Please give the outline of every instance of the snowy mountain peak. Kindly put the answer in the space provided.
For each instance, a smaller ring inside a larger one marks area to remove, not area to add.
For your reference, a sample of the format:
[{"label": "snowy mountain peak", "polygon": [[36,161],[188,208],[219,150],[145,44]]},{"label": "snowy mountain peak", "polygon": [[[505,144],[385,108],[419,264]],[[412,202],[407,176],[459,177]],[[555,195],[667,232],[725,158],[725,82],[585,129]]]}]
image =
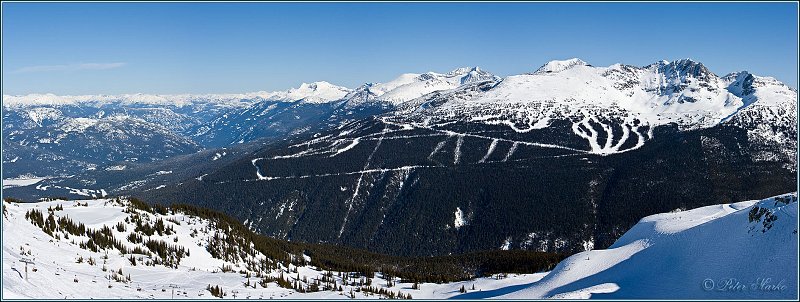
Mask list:
[{"label": "snowy mountain peak", "polygon": [[391,81],[384,83],[375,84],[368,87],[370,92],[374,94],[381,101],[390,103],[396,105],[413,99],[435,91],[450,90],[465,84],[475,82],[492,80],[499,81],[500,78],[477,67],[461,67],[444,74],[433,72],[429,72],[421,74],[415,74],[411,73],[403,74]]},{"label": "snowy mountain peak", "polygon": [[323,89],[326,87],[339,87],[326,81],[316,81],[318,82],[307,83],[303,82],[298,89],[303,89],[314,90]]},{"label": "snowy mountain peak", "polygon": [[350,89],[332,84],[325,81],[317,81],[319,82],[303,83],[297,88],[288,89],[281,98],[287,101],[292,101],[304,99],[307,102],[318,103],[331,101],[340,99],[350,92]]},{"label": "snowy mountain peak", "polygon": [[373,92],[373,87],[380,84],[366,83],[353,90],[343,97],[346,102],[348,107],[352,107],[373,102],[377,97],[379,95]]},{"label": "snowy mountain peak", "polygon": [[575,66],[589,66],[589,64],[582,60],[577,58],[574,58],[566,60],[554,60],[550,61],[543,65],[533,73],[535,74],[550,73],[555,73],[563,71],[571,68]]},{"label": "snowy mountain peak", "polygon": [[688,76],[700,79],[709,79],[716,76],[701,63],[687,58],[665,64],[663,60],[656,64],[651,64],[658,72],[669,76],[682,77]]},{"label": "snowy mountain peak", "polygon": [[731,93],[739,97],[745,97],[753,94],[754,92],[753,83],[755,79],[753,75],[746,71],[737,72],[731,73],[723,77],[723,81],[730,83],[727,87],[727,90]]},{"label": "snowy mountain peak", "polygon": [[478,72],[478,73],[482,72],[480,68],[476,66],[474,67],[463,67],[457,68],[447,73],[445,76],[450,77],[462,75],[465,75],[472,72]]},{"label": "snowy mountain peak", "polygon": [[478,66],[470,68],[460,68],[466,70],[461,77],[459,82],[461,85],[476,82],[492,80],[499,81],[500,78],[486,71],[482,70]]},{"label": "snowy mountain peak", "polygon": [[726,86],[725,82],[701,63],[688,59],[682,59],[671,62],[663,60],[646,66],[641,69],[644,77],[640,79],[643,87],[649,93],[653,93],[659,97],[669,97],[667,104],[676,103],[692,103],[704,100],[712,100],[716,103],[723,102],[726,106],[735,104],[735,100],[731,99],[725,94]]}]

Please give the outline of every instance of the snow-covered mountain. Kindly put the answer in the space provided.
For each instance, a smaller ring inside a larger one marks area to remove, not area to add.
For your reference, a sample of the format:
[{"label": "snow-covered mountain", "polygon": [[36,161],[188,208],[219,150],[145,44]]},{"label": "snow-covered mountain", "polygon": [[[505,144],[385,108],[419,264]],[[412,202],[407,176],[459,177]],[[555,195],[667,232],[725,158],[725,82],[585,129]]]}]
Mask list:
[{"label": "snow-covered mountain", "polygon": [[[102,298],[213,299],[217,293],[220,298],[274,299],[285,298],[316,299],[371,299],[393,297],[432,299],[476,299],[489,298],[522,299],[558,298],[579,299],[595,298],[608,299],[797,299],[797,194],[792,193],[761,200],[709,206],[690,210],[681,210],[645,217],[607,250],[593,250],[576,254],[564,260],[548,272],[529,274],[502,274],[456,282],[414,283],[378,272],[366,277],[363,272],[335,271],[316,266],[313,255],[297,255],[281,250],[262,250],[242,245],[249,241],[230,240],[234,230],[224,220],[190,208],[145,209],[124,200],[111,199],[25,203],[3,202],[3,298],[95,299]],[[23,258],[32,262],[26,267]]]},{"label": "snow-covered mountain", "polygon": [[571,58],[573,59],[561,60],[553,60],[546,63],[537,69],[533,74],[539,74],[559,72],[566,70],[575,66],[588,66],[589,64],[582,60],[577,58]]},{"label": "snow-covered mountain", "polygon": [[385,103],[394,106],[436,91],[453,89],[465,84],[489,80],[500,80],[500,78],[477,67],[468,68],[462,67],[444,74],[433,72],[429,72],[421,74],[409,73],[403,74],[392,80],[384,83],[367,83],[359,87],[343,98],[347,107],[355,107],[366,104],[375,103]]},{"label": "snow-covered mountain", "polygon": [[[483,81],[492,80],[498,81],[500,78],[488,72],[482,70],[478,67],[462,67],[444,74],[429,72],[421,74],[415,74],[411,73],[403,74],[395,79],[385,83],[366,84],[362,87],[374,96],[374,101],[380,101],[389,103],[395,105],[417,98],[429,93],[437,91],[453,89],[465,84]],[[352,106],[363,102],[363,98],[354,98],[362,101],[349,101],[355,97],[353,95],[345,98]]]},{"label": "snow-covered mountain", "polygon": [[293,88],[283,92],[276,93],[272,98],[287,101],[294,101],[301,100],[310,103],[320,103],[338,100],[340,99],[350,92],[350,89],[343,87],[334,85],[324,81],[314,82],[309,84],[303,83],[297,88]]},{"label": "snow-covered mountain", "polygon": [[[661,61],[641,67],[619,64],[603,67],[596,67],[576,58],[549,62],[530,73],[500,78],[477,67],[456,69],[447,73],[407,73],[385,83],[368,83],[352,90],[321,81],[282,91],[219,95],[155,95],[137,94],[114,96],[62,96],[48,95],[4,96],[3,105],[7,111],[18,111],[31,117],[30,125],[45,122],[51,112],[78,105],[85,112],[72,117],[120,113],[120,106],[129,114],[168,128],[210,147],[216,147],[251,141],[259,138],[316,131],[310,124],[337,126],[347,121],[387,112],[404,120],[431,125],[457,121],[509,126],[513,131],[524,132],[546,128],[554,119],[570,120],[573,134],[587,141],[589,153],[611,154],[639,148],[650,137],[649,128],[674,122],[682,129],[697,129],[728,123],[747,128],[753,137],[778,138],[790,149],[792,139],[796,140],[796,132],[791,129],[796,116],[796,91],[772,78],[755,76],[745,71],[719,77],[699,62],[688,59]],[[754,125],[776,124],[784,130],[776,131]],[[85,108],[105,108],[91,113]]]},{"label": "snow-covered mountain", "polygon": [[385,83],[367,83],[353,90],[335,86],[326,82],[304,83],[300,87],[273,94],[264,100],[254,103],[248,107],[229,111],[199,128],[191,136],[204,145],[218,147],[247,142],[262,138],[273,138],[287,135],[320,131],[350,121],[361,119],[391,111],[396,105],[435,91],[453,89],[465,84],[488,80],[500,80],[497,77],[476,67],[473,68],[459,68],[445,74],[430,72],[422,74],[402,74],[397,78]]},{"label": "snow-covered mountain", "polygon": [[[771,78],[755,76],[746,72],[720,77],[712,73],[701,63],[686,59],[670,62],[662,61],[642,67],[617,64],[607,67],[593,67],[578,58],[562,61],[551,61],[532,73],[505,77],[502,81],[491,80],[475,85],[465,85],[452,90],[433,93],[402,104],[396,115],[401,119],[429,125],[450,123],[455,121],[505,125],[520,133],[547,128],[552,120],[569,120],[572,124],[572,132],[586,140],[590,148],[586,151],[599,154],[610,154],[639,148],[652,134],[642,130],[674,122],[683,130],[712,127],[727,122],[767,135],[763,130],[753,129],[753,124],[742,120],[740,116],[760,116],[757,122],[763,125],[776,123],[787,131],[783,136],[796,139],[796,130],[791,129],[791,122],[797,119],[796,103],[797,91]],[[633,143],[622,149],[627,139]]]},{"label": "snow-covered mountain", "polygon": [[264,99],[253,103],[246,107],[227,111],[194,130],[190,135],[195,140],[208,147],[220,147],[249,142],[260,139],[278,137],[305,132],[316,128],[318,124],[326,118],[331,116],[333,110],[339,106],[339,101],[351,92],[349,89],[322,81],[309,84],[303,83],[300,87],[273,93]]}]

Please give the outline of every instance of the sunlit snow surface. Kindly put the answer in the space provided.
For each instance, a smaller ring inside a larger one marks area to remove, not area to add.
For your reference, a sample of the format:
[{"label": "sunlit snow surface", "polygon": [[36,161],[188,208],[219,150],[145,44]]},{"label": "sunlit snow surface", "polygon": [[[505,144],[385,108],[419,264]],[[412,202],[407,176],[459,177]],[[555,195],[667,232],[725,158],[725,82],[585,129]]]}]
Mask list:
[{"label": "sunlit snow surface", "polygon": [[[113,227],[125,219],[124,207],[115,204],[106,199],[84,201],[88,206],[78,206],[76,201],[56,201],[24,204],[4,203],[8,210],[3,219],[3,298],[49,298],[53,299],[122,298],[151,298],[170,299],[172,294],[169,284],[176,284],[175,298],[188,299],[193,298],[210,299],[215,298],[205,289],[208,284],[221,286],[228,294],[227,299],[232,298],[232,291],[237,290],[237,298],[262,299],[294,298],[301,299],[348,299],[343,295],[349,293],[350,286],[345,285],[343,291],[325,291],[302,294],[270,283],[267,288],[247,288],[243,285],[247,280],[244,275],[235,272],[227,273],[218,272],[223,265],[230,265],[237,271],[244,268],[243,263],[230,263],[211,257],[203,244],[210,235],[201,233],[196,237],[190,237],[191,230],[204,227],[208,222],[200,219],[178,214],[159,216],[165,219],[170,218],[179,221],[180,225],[164,222],[173,226],[177,234],[160,236],[156,234],[150,237],[170,243],[177,237],[177,244],[189,249],[190,256],[182,259],[177,270],[159,266],[133,265],[117,251],[109,252],[108,272],[102,272],[103,252],[97,253],[82,249],[66,239],[55,240],[24,218],[26,211],[36,208],[47,214],[47,208],[61,204],[65,210],[54,212],[58,216],[67,216],[73,220],[85,223],[88,228],[98,228],[109,225],[118,238],[122,238],[133,229],[133,225],[128,223],[127,232],[119,232]],[[448,298],[458,295],[461,287],[470,288],[474,285],[477,291],[489,291],[511,286],[526,284],[539,280],[545,273],[534,274],[512,275],[500,280],[489,278],[443,284],[421,284],[419,290],[412,290],[412,283],[401,283],[396,279],[397,284],[387,290],[409,293],[415,298]],[[130,274],[132,281],[128,284],[109,282],[106,278],[110,271],[120,269],[126,274]],[[321,276],[324,272],[311,267],[299,267],[298,272],[310,280]],[[32,258],[36,264],[28,268],[29,281],[24,281],[25,265],[18,261],[24,257]],[[372,281],[373,285],[385,287],[386,282],[379,273]],[[76,263],[78,257],[97,259],[98,264]],[[362,293],[356,293],[357,298],[378,299],[375,295],[366,296]],[[31,255],[20,255],[20,247]],[[341,278],[334,274],[334,278],[341,284]]]},{"label": "sunlit snow surface", "polygon": [[[494,125],[504,125],[521,134],[549,127],[550,121],[559,119],[572,121],[574,134],[586,140],[590,144],[587,153],[606,155],[636,150],[652,138],[652,127],[673,123],[683,130],[712,127],[722,123],[749,127],[748,118],[754,118],[761,123],[793,128],[796,117],[797,91],[772,78],[754,76],[746,72],[735,73],[720,77],[712,73],[701,64],[687,59],[670,62],[664,61],[642,67],[615,64],[607,67],[594,67],[579,59],[550,61],[533,73],[508,76],[499,81],[485,83],[481,85],[464,85],[457,88],[441,90],[400,104],[396,120],[412,120],[428,126],[441,125],[455,121],[476,122]],[[769,129],[754,129],[755,135],[771,138]],[[630,138],[635,145],[623,148],[623,143]],[[746,93],[741,89],[747,81],[752,81]],[[611,131],[616,124],[621,129]],[[787,139],[778,137],[779,142]]]},{"label": "sunlit snow surface", "polygon": [[[532,298],[565,298],[636,299],[653,298],[676,299],[797,299],[797,197],[788,206],[771,198],[757,202],[753,201],[703,207],[698,209],[653,215],[643,219],[606,250],[594,250],[576,254],[563,261],[543,279],[512,292],[493,294],[470,294],[465,297]],[[748,215],[753,206],[769,209],[777,218],[769,230],[764,227],[763,220],[750,222]],[[746,289],[726,287],[731,280],[746,285]],[[762,282],[777,288],[762,287]]]},{"label": "sunlit snow surface", "polygon": [[[775,198],[720,205],[654,215],[644,218],[608,249],[583,252],[565,259],[549,273],[510,275],[504,279],[487,278],[444,284],[421,284],[421,289],[413,290],[410,283],[399,283],[389,290],[412,294],[414,298],[456,298],[463,299],[486,298],[560,298],[581,299],[585,298],[748,299],[794,299],[797,291],[797,200],[794,194],[782,196],[794,196],[790,204],[777,202]],[[65,210],[55,212],[57,216],[65,215],[90,227],[113,226],[126,218],[122,207],[102,199],[85,201],[89,206],[80,206],[74,201],[57,201],[26,204],[4,203],[7,211],[3,218],[3,298],[171,298],[170,284],[177,285],[176,298],[213,298],[205,288],[209,284],[222,286],[230,296],[233,290],[238,291],[237,298],[262,299],[277,298],[347,298],[339,292],[327,291],[302,294],[270,284],[267,288],[245,288],[246,277],[238,273],[220,273],[219,268],[224,264],[232,265],[235,270],[243,269],[242,263],[228,263],[211,257],[202,244],[209,234],[190,237],[191,229],[206,226],[206,221],[178,213],[160,217],[178,220],[181,225],[174,225],[177,235],[152,236],[170,242],[177,236],[177,243],[189,249],[191,257],[184,258],[177,270],[159,266],[131,266],[127,259],[115,251],[110,253],[107,268],[131,274],[132,283],[127,284],[111,282],[112,289],[99,264],[94,266],[74,261],[79,257],[101,259],[103,255],[82,249],[65,239],[55,240],[23,218],[26,211],[36,208],[45,212],[48,207],[61,204]],[[776,218],[769,229],[765,227],[763,217],[751,223],[748,216],[754,205],[766,209]],[[21,261],[20,248],[31,253],[37,272],[28,271],[29,281],[24,281],[24,265]],[[311,279],[323,273],[311,267],[299,267],[300,274]],[[734,280],[746,285],[746,289],[725,289],[720,284]],[[372,283],[385,286],[386,282],[378,274]],[[755,282],[765,282],[773,288],[766,289]],[[377,298],[358,294],[357,298]],[[463,285],[467,293],[458,292]],[[349,287],[345,286],[344,293],[349,293]]]}]

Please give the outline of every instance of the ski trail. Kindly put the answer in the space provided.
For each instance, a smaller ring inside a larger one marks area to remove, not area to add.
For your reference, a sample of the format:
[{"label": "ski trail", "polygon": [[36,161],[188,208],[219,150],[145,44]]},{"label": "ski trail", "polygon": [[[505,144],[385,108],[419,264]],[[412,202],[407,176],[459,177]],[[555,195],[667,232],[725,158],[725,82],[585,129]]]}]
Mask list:
[{"label": "ski trail", "polygon": [[316,149],[311,148],[304,150],[297,153],[286,155],[280,155],[272,157],[271,159],[280,159],[297,158],[301,157],[308,156],[320,155],[329,153],[333,153],[336,151],[327,150],[329,151],[320,151],[323,149]]},{"label": "ski trail", "polygon": [[514,143],[502,161],[502,162],[506,162],[513,154],[517,148],[518,146],[518,144],[516,143]]},{"label": "ski trail", "polygon": [[[407,169],[398,170],[398,173],[393,173],[391,177],[392,177],[392,181],[390,185],[396,184],[397,191],[393,193],[393,197],[389,198],[390,202],[388,204],[381,208],[382,213],[382,217],[379,223],[377,224],[379,228],[382,226],[385,220],[387,211],[389,210],[394,202],[396,202],[397,198],[401,193],[404,185],[410,176],[411,167]],[[369,242],[374,242],[375,236],[374,232]],[[387,190],[383,198],[389,197]]]},{"label": "ski trail", "polygon": [[452,135],[448,135],[445,139],[437,144],[432,152],[429,154],[428,159],[430,160],[438,163],[438,161],[434,160],[433,157],[436,153],[440,151],[449,140],[451,136]]},{"label": "ski trail", "polygon": [[510,142],[520,144],[531,146],[550,148],[568,150],[577,152],[586,153],[586,151],[563,146],[550,144],[529,142],[523,141],[519,141],[508,139],[492,137],[487,136],[468,133],[461,133],[445,130],[438,130],[432,129],[430,130],[438,131],[451,134],[452,135],[458,135],[467,137],[471,137],[489,140],[493,140],[496,139],[500,141]]},{"label": "ski trail", "polygon": [[[405,166],[393,168],[376,168],[364,170],[346,172],[334,173],[314,174],[310,175],[288,176],[280,176],[266,177],[260,180],[277,180],[298,179],[302,179],[316,177],[325,177],[342,176],[362,174],[377,173],[381,173],[406,170],[418,168],[444,168],[441,166],[417,165],[411,165],[409,166]],[[217,184],[232,183],[236,181],[222,181],[220,182],[216,182]],[[244,182],[251,181],[256,181],[251,179],[245,179]],[[560,157],[558,156],[552,156],[555,157]]]},{"label": "ski trail", "polygon": [[[510,139],[499,138],[480,135],[468,133],[462,133],[446,130],[442,130],[433,128],[429,126],[425,126],[417,123],[414,124],[406,124],[415,127],[428,130],[447,134],[451,136],[457,135],[461,136],[478,138],[483,139],[492,140],[496,139],[500,141],[509,142],[526,145],[533,146],[549,148],[560,149],[584,153],[587,153],[587,151],[563,146],[550,144],[521,141],[518,141]],[[387,124],[392,125],[397,125],[382,118],[381,121]]]},{"label": "ski trail", "polygon": [[494,139],[490,145],[487,151],[487,152],[482,159],[478,161],[478,163],[482,163],[486,161],[493,152],[496,147],[498,140]]},{"label": "ski trail", "polygon": [[[348,221],[349,215],[353,208],[353,203],[358,196],[358,195],[363,178],[366,173],[360,173],[353,195],[347,202],[348,206],[348,210],[346,213],[341,227],[337,238],[341,238],[342,235]],[[374,155],[377,151],[381,144],[384,136],[381,136],[377,142],[375,147],[368,157],[364,166],[363,171],[368,170],[371,160]],[[384,135],[385,133],[386,127],[384,130]]]},{"label": "ski trail", "polygon": [[458,164],[460,162],[461,152],[461,147],[463,143],[464,137],[463,135],[459,135],[456,144],[454,151],[454,164]]},{"label": "ski trail", "polygon": [[359,143],[360,139],[360,137],[356,137],[349,145],[344,147],[344,148],[336,150],[334,154],[328,157],[334,157],[355,147]]},{"label": "ski trail", "polygon": [[[386,137],[382,139],[386,140],[403,139],[414,138],[433,137],[437,137],[447,135],[445,134],[429,134],[427,135],[411,135],[401,136],[401,135]],[[359,137],[365,140],[376,140],[380,139],[380,137],[376,138],[369,137],[372,135],[366,135],[362,137]]]},{"label": "ski trail", "polygon": [[261,172],[260,168],[257,164],[257,161],[265,158],[257,158],[252,160],[251,159],[251,163],[256,169],[256,175],[258,180],[268,180],[269,178],[262,175]]},{"label": "ski trail", "polygon": [[[640,148],[646,140],[640,131],[638,126],[632,127],[625,123],[621,124],[622,131],[622,135],[616,143],[614,143],[614,135],[612,126],[608,124],[598,121],[595,117],[591,117],[572,124],[572,128],[573,132],[582,138],[586,139],[589,143],[591,148],[590,153],[602,155],[606,155],[634,150]],[[600,145],[598,137],[598,131],[592,127],[592,122],[599,124],[608,135],[602,147]],[[638,140],[636,146],[628,149],[620,150],[630,136],[632,132],[638,136]],[[581,126],[585,127],[586,130],[582,129]],[[652,134],[652,129],[648,134]]]},{"label": "ski trail", "polygon": [[606,140],[604,145],[603,147],[603,151],[604,153],[610,151],[612,148],[612,144],[614,136],[613,134],[613,130],[611,126],[603,122],[601,122],[597,121],[594,117],[592,118],[596,123],[600,124],[603,129],[607,134]]},{"label": "ski trail", "polygon": [[291,148],[293,148],[302,146],[306,145],[304,146],[310,147],[310,145],[318,142],[323,141],[327,139],[332,137],[332,135],[324,135],[324,136],[316,138],[300,143],[288,146]]},{"label": "ski trail", "polygon": [[[573,123],[572,128],[573,132],[579,136],[585,139],[589,142],[590,146],[590,153],[598,153],[601,149],[597,141],[597,133],[589,123],[587,118],[576,123]],[[584,130],[579,127],[582,125],[590,132],[588,133]]]}]

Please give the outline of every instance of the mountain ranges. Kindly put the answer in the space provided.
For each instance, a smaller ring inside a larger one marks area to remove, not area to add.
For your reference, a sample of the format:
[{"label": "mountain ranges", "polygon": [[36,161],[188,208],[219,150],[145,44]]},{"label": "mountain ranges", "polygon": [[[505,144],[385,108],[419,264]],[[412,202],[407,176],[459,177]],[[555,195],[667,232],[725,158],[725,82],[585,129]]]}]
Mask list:
[{"label": "mountain ranges", "polygon": [[619,64],[597,68],[579,59],[549,62],[529,73],[501,78],[479,68],[460,68],[447,73],[404,74],[388,83],[367,83],[352,90],[321,81],[280,92],[261,92],[235,95],[3,96],[3,179],[37,179],[33,185],[4,187],[3,194],[29,200],[58,197],[134,196],[157,204],[186,203],[224,211],[258,233],[292,241],[344,245],[392,255],[431,256],[503,249],[569,253],[608,247],[641,218],[653,214],[772,196],[796,190],[797,91],[772,78],[739,72],[719,77],[693,60],[662,61],[641,67]]}]

